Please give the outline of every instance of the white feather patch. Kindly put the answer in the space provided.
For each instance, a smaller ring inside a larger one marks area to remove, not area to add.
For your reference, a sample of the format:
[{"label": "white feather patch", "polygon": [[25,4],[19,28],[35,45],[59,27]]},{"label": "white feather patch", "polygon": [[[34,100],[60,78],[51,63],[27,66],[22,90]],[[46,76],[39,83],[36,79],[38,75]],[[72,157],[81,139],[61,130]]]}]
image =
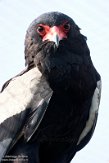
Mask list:
[{"label": "white feather patch", "polygon": [[81,141],[88,133],[91,129],[93,125],[95,117],[98,112],[100,102],[101,90],[101,81],[98,81],[97,84],[97,86],[95,90],[93,95],[92,102],[89,115],[89,118],[84,129],[81,134],[78,141],[77,146]]},{"label": "white feather patch", "polygon": [[32,105],[32,99],[34,98],[36,91],[37,93],[38,84],[40,81],[41,74],[39,70],[35,67],[24,74],[20,76],[13,78],[11,82],[9,84],[0,95],[0,123],[1,123],[6,119],[14,115],[19,113]]}]

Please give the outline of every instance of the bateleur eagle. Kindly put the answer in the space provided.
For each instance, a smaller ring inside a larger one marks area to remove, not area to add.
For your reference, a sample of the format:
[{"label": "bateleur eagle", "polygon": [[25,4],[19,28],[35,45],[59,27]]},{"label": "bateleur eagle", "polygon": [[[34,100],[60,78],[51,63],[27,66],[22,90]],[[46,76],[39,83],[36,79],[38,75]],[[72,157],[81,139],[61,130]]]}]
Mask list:
[{"label": "bateleur eagle", "polygon": [[80,33],[80,29],[70,17],[60,12],[49,12],[41,15],[31,23],[27,31],[25,42],[25,53],[26,69],[22,72],[5,83],[0,94],[0,161],[20,162],[39,163],[70,163],[76,152],[82,149],[89,141],[92,136],[96,125],[100,100],[101,84],[101,79],[99,74],[95,68],[92,62],[89,49],[86,42],[86,37]]}]

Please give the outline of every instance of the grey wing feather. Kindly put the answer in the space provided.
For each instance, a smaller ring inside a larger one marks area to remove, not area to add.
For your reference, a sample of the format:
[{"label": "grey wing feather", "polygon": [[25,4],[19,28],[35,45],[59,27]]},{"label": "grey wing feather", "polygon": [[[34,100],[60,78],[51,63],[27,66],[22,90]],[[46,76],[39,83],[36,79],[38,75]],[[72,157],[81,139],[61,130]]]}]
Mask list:
[{"label": "grey wing feather", "polygon": [[13,116],[6,119],[0,124],[0,160],[2,160],[3,156],[9,151],[10,147],[12,147],[17,140],[21,133],[22,127],[26,117],[28,113],[28,109],[18,114],[14,115]]},{"label": "grey wing feather", "polygon": [[28,133],[28,140],[37,128],[40,123],[40,122],[43,117],[47,107],[47,105],[52,94],[52,90],[49,87],[45,80],[42,79],[42,75],[37,68],[34,68],[26,72],[21,75],[14,78],[9,82],[0,94],[0,161],[15,144],[19,138],[23,133],[26,122],[29,122],[30,127],[31,127]]},{"label": "grey wing feather", "polygon": [[92,136],[96,125],[98,114],[99,107],[101,94],[101,80],[97,81],[97,86],[94,92],[92,99],[92,101],[89,113],[89,118],[87,122],[86,121],[86,125],[81,134],[78,141],[77,146],[77,150],[80,150],[81,149],[88,143]]},{"label": "grey wing feather", "polygon": [[49,99],[46,101],[42,100],[39,105],[36,109],[34,109],[36,110],[29,114],[32,114],[28,120],[25,127],[24,132],[25,139],[28,141],[30,140],[32,136],[35,132],[39,126],[41,122],[41,121],[43,118],[47,109],[48,104],[50,99]]}]

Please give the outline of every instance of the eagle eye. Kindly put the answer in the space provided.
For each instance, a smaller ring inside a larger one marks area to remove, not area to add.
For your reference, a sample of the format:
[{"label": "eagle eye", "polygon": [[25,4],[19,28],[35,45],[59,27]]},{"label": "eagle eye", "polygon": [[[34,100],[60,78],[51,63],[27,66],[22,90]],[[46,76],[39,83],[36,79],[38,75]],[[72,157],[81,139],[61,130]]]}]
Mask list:
[{"label": "eagle eye", "polygon": [[70,29],[70,24],[69,23],[65,23],[63,26],[66,31],[69,31]]},{"label": "eagle eye", "polygon": [[37,27],[37,31],[40,35],[44,36],[42,35],[45,35],[45,30],[44,26],[40,25]]}]

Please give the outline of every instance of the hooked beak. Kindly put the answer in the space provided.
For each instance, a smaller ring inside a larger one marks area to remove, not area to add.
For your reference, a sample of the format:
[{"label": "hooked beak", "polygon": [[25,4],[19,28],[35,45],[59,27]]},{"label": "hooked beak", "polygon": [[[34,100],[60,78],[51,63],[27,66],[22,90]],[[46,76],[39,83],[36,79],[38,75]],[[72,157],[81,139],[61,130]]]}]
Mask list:
[{"label": "hooked beak", "polygon": [[57,48],[59,45],[60,40],[64,39],[62,38],[67,38],[65,34],[58,28],[60,27],[54,26],[50,28],[50,29],[44,37],[43,36],[43,41],[47,40],[50,41],[54,42]]},{"label": "hooked beak", "polygon": [[53,41],[55,44],[57,48],[59,46],[59,42],[60,40],[58,34],[54,34],[51,40],[49,41]]}]

